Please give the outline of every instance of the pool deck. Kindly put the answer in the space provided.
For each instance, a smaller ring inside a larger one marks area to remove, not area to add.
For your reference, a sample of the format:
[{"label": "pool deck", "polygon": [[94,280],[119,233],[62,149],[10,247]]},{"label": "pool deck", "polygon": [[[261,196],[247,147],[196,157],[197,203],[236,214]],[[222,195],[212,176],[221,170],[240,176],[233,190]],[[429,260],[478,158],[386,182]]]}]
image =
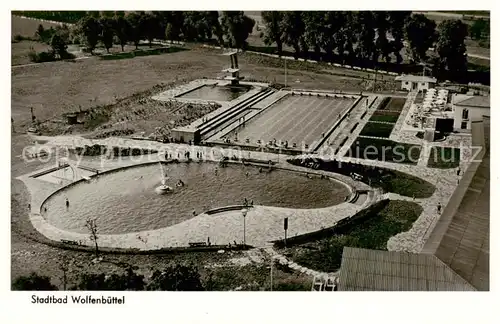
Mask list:
[{"label": "pool deck", "polygon": [[[188,246],[190,242],[206,242],[209,236],[212,244],[223,245],[243,242],[243,218],[240,211],[230,211],[210,215],[202,214],[181,223],[161,229],[123,234],[100,234],[98,241],[100,247],[115,248],[153,250],[168,247],[177,247]],[[246,217],[246,244],[258,247],[264,246],[269,242],[284,238],[283,221],[285,217],[289,217],[289,228],[288,237],[294,236],[316,231],[333,226],[340,220],[346,217],[351,216],[365,207],[345,202],[331,207],[312,209],[296,209],[262,206],[256,206],[250,209]],[[31,200],[32,212],[29,217],[35,228],[46,237],[55,241],[68,240],[84,245],[93,246],[88,234],[74,233],[57,228],[46,221],[39,212],[44,201],[53,193],[65,187],[32,177],[50,167],[24,175],[18,178],[26,184],[31,193]],[[124,158],[119,161],[115,160],[82,161],[81,165],[98,169],[104,171],[151,162],[163,161],[164,152],[160,154],[143,157],[142,161],[136,161],[140,157]],[[183,152],[190,150],[200,151],[208,158],[204,160],[219,161],[222,154],[216,149],[211,148],[172,144],[151,143],[160,151],[174,151]],[[365,184],[354,181],[348,177],[321,171],[314,171],[288,164],[282,161],[278,166],[297,171],[305,171],[311,174],[322,174],[327,175],[357,189],[370,189]],[[255,152],[250,152],[251,158],[266,160],[277,158],[274,154]],[[125,140],[128,145],[146,145],[145,141],[139,141]],[[68,140],[59,139],[45,145],[61,145]],[[110,145],[123,145],[122,139]],[[110,144],[108,140],[95,142]],[[208,154],[206,150],[213,150],[213,155]],[[365,205],[371,202],[366,200]]]}]

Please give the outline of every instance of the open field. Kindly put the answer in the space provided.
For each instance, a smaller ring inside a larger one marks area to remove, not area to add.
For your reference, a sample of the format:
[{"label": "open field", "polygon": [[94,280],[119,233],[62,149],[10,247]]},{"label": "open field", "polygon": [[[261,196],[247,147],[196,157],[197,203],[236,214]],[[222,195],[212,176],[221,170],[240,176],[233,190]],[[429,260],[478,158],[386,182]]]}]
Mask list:
[{"label": "open field", "polygon": [[[26,127],[31,120],[29,107],[33,107],[38,120],[43,121],[48,119],[61,118],[62,114],[103,105],[115,104],[117,100],[135,95],[162,84],[181,83],[204,77],[213,77],[219,75],[222,68],[228,64],[227,57],[219,55],[221,51],[196,48],[188,51],[119,60],[102,60],[96,57],[74,62],[52,62],[12,69],[12,114],[16,126]],[[300,88],[332,89],[357,91],[366,84],[365,81],[352,77],[339,77],[334,75],[289,69],[287,73],[289,80],[300,80]],[[259,64],[252,55],[241,55],[240,66],[246,79],[254,79],[268,81],[284,82],[284,70]]]},{"label": "open field", "polygon": [[299,148],[303,143],[310,145],[314,142],[320,140],[323,133],[326,133],[339,117],[352,105],[355,100],[350,98],[332,99],[332,98],[301,96],[287,96],[269,108],[264,112],[252,119],[228,135],[231,139],[236,131],[240,140],[244,140],[249,137],[251,143],[256,143],[259,139],[264,144],[275,139],[278,143],[288,141],[289,146],[296,142]]},{"label": "open field", "polygon": [[17,65],[28,64],[32,63],[27,55],[33,50],[36,52],[48,51],[51,47],[43,43],[33,41],[29,41],[25,40],[26,41],[22,41],[15,43],[11,43],[11,65]]},{"label": "open field", "polygon": [[59,24],[42,21],[22,18],[17,16],[11,15],[11,36],[20,35],[24,37],[33,37],[37,29],[40,24],[46,29],[52,27],[54,28],[59,25]]}]

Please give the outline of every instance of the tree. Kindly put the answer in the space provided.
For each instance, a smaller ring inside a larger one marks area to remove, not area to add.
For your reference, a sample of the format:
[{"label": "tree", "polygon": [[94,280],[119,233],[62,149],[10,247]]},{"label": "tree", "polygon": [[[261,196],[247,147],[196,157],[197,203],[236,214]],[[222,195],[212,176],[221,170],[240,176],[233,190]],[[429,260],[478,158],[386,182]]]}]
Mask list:
[{"label": "tree", "polygon": [[486,37],[489,37],[490,33],[490,25],[489,20],[487,20],[480,18],[481,19],[474,20],[473,24],[469,27],[469,33],[472,39],[476,40],[480,40]]},{"label": "tree", "polygon": [[302,13],[302,19],[304,22],[304,37],[309,47],[313,49],[315,54],[315,59],[319,60],[321,55],[321,37],[323,30],[324,26],[323,24],[325,16],[328,13],[316,11],[306,11]]},{"label": "tree", "polygon": [[206,15],[207,15],[207,18],[209,26],[211,26],[212,30],[212,32],[217,38],[219,45],[223,46],[224,42],[223,33],[222,27],[219,20],[219,15],[218,11],[208,11]]},{"label": "tree", "polygon": [[57,287],[51,284],[49,277],[45,276],[40,276],[34,272],[27,276],[21,276],[15,279],[11,286],[12,290],[23,291],[50,291],[57,290]]},{"label": "tree", "polygon": [[404,26],[405,22],[411,15],[411,11],[391,11],[388,13],[389,25],[389,31],[394,39],[389,43],[396,58],[396,63],[398,64],[402,63],[403,59],[401,55],[401,51],[404,46],[403,39],[404,41]]},{"label": "tree", "polygon": [[156,270],[153,274],[147,286],[147,290],[176,291],[199,291],[203,289],[198,269],[190,265],[181,265],[177,264],[175,265],[170,265],[163,271]]},{"label": "tree", "polygon": [[35,37],[39,38],[42,41],[44,41],[45,34],[45,30],[42,24],[39,24],[39,25],[36,32],[35,33]]},{"label": "tree", "polygon": [[423,14],[415,14],[406,21],[404,29],[406,39],[407,39],[412,58],[412,61],[417,62],[425,61],[427,57],[426,53],[430,47],[432,47],[436,39],[436,25],[434,21],[430,20]]},{"label": "tree", "polygon": [[124,46],[127,44],[130,28],[129,22],[122,16],[117,16],[116,15],[114,24],[115,26],[115,32],[121,46],[122,53],[124,50]]},{"label": "tree", "polygon": [[67,47],[66,43],[64,41],[61,36],[57,33],[52,36],[51,42],[50,40],[50,45],[55,55],[62,59],[66,58],[68,56]]},{"label": "tree", "polygon": [[201,11],[185,11],[183,17],[184,17],[183,28],[183,35],[185,40],[190,41],[202,41],[210,37],[211,37],[211,31],[208,21],[206,13]]},{"label": "tree", "polygon": [[109,49],[112,48],[113,44],[113,40],[115,33],[115,20],[112,18],[105,16],[101,18],[100,18],[99,22],[101,26],[102,31],[101,36],[101,40],[108,53],[109,53]]},{"label": "tree", "polygon": [[283,17],[283,12],[277,11],[262,11],[261,14],[262,19],[265,26],[265,31],[263,37],[264,43],[268,46],[276,42],[278,55],[281,56],[283,47],[284,32],[282,23]]},{"label": "tree", "polygon": [[389,16],[387,11],[375,11],[374,14],[375,26],[377,30],[377,37],[375,42],[376,46],[376,57],[377,55],[376,62],[380,53],[381,57],[388,63],[391,61],[390,54],[392,53],[392,49],[389,42],[387,38],[387,33],[389,29]]},{"label": "tree", "polygon": [[234,47],[240,49],[245,49],[247,44],[246,41],[248,37],[251,33],[255,24],[254,20],[244,15],[243,11],[224,11],[222,17],[221,25],[225,36],[229,43],[229,46]]},{"label": "tree", "polygon": [[300,52],[304,52],[307,43],[305,37],[305,26],[302,15],[302,11],[290,11],[284,13],[283,22],[284,43],[292,47],[295,51],[294,55],[295,59],[298,59]]},{"label": "tree", "polygon": [[127,38],[131,41],[133,42],[137,49],[143,33],[141,29],[142,28],[141,19],[141,14],[137,12],[130,12],[125,18],[127,21],[128,32],[127,33],[128,37]]},{"label": "tree", "polygon": [[90,234],[90,239],[94,242],[95,246],[95,254],[97,258],[98,256],[98,242],[97,244],[98,236],[98,230],[96,222],[96,219],[92,219],[90,218],[86,220],[86,224],[85,226],[88,230]]},{"label": "tree", "polygon": [[139,21],[141,33],[141,35],[147,39],[150,47],[152,46],[152,42],[154,39],[158,34],[158,30],[160,26],[160,23],[156,16],[150,13],[146,13],[141,15]]},{"label": "tree", "polygon": [[97,19],[91,16],[84,16],[78,23],[78,30],[91,54],[93,54],[93,50],[95,49],[100,37],[101,33],[101,27]]},{"label": "tree", "polygon": [[376,63],[377,52],[375,44],[375,22],[374,17],[372,12],[366,11],[361,11],[354,14],[354,29],[357,37],[356,38],[357,42],[356,53],[357,58],[361,60],[362,62],[372,60]]},{"label": "tree", "polygon": [[100,13],[100,17],[107,18],[113,18],[115,15],[115,11],[101,11]]},{"label": "tree", "polygon": [[441,63],[448,71],[452,77],[457,78],[463,77],[467,70],[467,61],[465,41],[468,30],[467,25],[460,20],[444,20],[438,27],[438,34],[439,34],[436,46],[436,51],[440,58]]}]

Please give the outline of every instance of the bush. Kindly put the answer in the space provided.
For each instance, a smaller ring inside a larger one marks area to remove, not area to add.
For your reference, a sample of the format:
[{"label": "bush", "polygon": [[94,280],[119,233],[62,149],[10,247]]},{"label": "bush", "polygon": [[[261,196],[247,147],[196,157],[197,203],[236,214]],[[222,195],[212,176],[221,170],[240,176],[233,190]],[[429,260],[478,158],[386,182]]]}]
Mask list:
[{"label": "bush", "polygon": [[27,276],[21,276],[15,279],[11,286],[12,290],[23,291],[50,291],[57,290],[57,287],[51,284],[49,277],[45,276],[40,276],[34,272]]},{"label": "bush", "polygon": [[167,267],[164,271],[160,271],[156,270],[153,274],[147,286],[147,290],[166,291],[199,291],[204,290],[203,286],[201,282],[200,275],[197,268],[191,265],[172,265]]},{"label": "bush", "polygon": [[23,36],[19,34],[17,34],[13,37],[12,41],[13,43],[17,43],[24,40],[31,40],[31,38]]},{"label": "bush", "polygon": [[48,62],[55,61],[56,59],[55,55],[52,51],[46,52],[41,52],[37,53],[33,51],[29,51],[28,56],[31,62],[38,63]]}]

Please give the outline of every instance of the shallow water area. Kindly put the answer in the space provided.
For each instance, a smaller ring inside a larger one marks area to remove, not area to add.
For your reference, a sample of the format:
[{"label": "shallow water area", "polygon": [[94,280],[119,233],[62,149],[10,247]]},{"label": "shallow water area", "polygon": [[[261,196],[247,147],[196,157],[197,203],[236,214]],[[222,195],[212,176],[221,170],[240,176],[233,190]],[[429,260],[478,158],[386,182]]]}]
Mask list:
[{"label": "shallow water area", "polygon": [[[198,214],[214,208],[243,203],[245,198],[257,205],[296,208],[323,208],[341,203],[349,192],[346,186],[334,180],[315,178],[309,179],[305,175],[289,171],[275,170],[269,173],[264,168],[261,173],[257,167],[228,165],[225,169],[214,163],[182,163],[164,165],[163,167],[169,179],[166,184],[174,188],[173,194],[158,195],[155,190],[161,183],[162,176],[159,164],[135,167],[100,175],[90,181],[76,184],[61,191],[48,199],[42,208],[47,207],[47,212],[41,213],[51,224],[61,229],[87,234],[85,223],[87,218],[96,218],[100,234],[115,234],[157,229],[170,226],[194,217],[193,210]],[[182,188],[175,185],[180,179],[186,184]],[[70,201],[67,209],[65,203],[66,197]]]}]

